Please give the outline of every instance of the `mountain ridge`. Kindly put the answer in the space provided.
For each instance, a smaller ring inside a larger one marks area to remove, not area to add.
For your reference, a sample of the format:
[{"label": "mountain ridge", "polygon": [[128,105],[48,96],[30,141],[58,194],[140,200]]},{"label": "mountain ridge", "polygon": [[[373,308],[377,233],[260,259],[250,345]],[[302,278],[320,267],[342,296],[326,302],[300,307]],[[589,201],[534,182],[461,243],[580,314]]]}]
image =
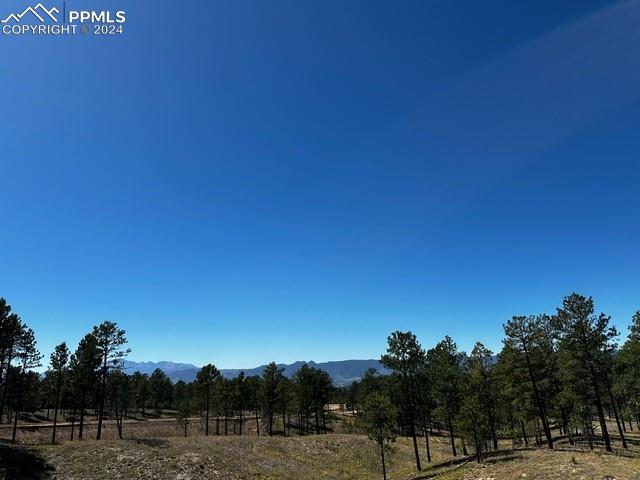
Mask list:
[{"label": "mountain ridge", "polygon": [[[290,378],[305,364],[325,371],[331,376],[335,386],[344,386],[361,379],[367,369],[372,368],[383,374],[390,373],[377,359],[354,359],[323,362],[307,361],[297,361],[290,364],[276,364],[284,370],[284,375]],[[146,374],[150,374],[157,368],[163,371],[174,383],[181,380],[187,382],[193,381],[200,368],[192,364],[167,361],[160,361],[156,362],[146,361],[140,362],[125,360],[124,367],[126,373],[140,372]],[[261,365],[257,367],[246,369],[220,369],[222,376],[226,378],[234,378],[242,371],[247,376],[261,375],[267,365]]]}]

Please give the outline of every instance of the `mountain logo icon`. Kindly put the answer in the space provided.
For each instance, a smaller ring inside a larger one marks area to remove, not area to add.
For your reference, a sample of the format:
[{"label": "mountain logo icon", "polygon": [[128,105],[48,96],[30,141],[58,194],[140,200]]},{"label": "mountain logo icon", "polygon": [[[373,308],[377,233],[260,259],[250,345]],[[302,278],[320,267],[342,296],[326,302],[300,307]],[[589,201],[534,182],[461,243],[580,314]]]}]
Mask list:
[{"label": "mountain logo icon", "polygon": [[59,22],[56,16],[60,11],[55,7],[48,9],[41,4],[43,3],[39,3],[34,7],[29,6],[21,13],[12,13],[2,20],[1,19],[1,23],[8,23],[12,21],[19,22],[29,13],[36,17],[41,23],[45,23],[45,19],[48,17],[55,22]]}]

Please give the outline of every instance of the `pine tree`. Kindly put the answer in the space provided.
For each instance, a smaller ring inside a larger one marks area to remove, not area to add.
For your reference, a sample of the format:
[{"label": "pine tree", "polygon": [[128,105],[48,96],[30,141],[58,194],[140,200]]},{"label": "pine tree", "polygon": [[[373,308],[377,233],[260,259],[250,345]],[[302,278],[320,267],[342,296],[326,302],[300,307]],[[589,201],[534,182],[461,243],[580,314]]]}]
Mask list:
[{"label": "pine tree", "polygon": [[387,480],[385,452],[385,444],[395,441],[395,434],[394,430],[397,413],[395,408],[386,396],[378,392],[372,393],[363,400],[362,407],[358,414],[357,421],[359,428],[364,431],[367,435],[379,445],[380,450],[383,479]]},{"label": "pine tree", "polygon": [[147,401],[149,397],[149,377],[145,374],[138,372],[134,372],[131,379],[131,388],[133,397],[137,412],[140,413],[143,418],[145,417],[145,409]]},{"label": "pine tree", "polygon": [[629,330],[628,338],[615,356],[614,365],[615,372],[614,389],[623,400],[624,409],[629,419],[630,425],[632,417],[640,426],[640,310],[634,314]]},{"label": "pine tree", "polygon": [[546,324],[551,320],[545,315],[537,316],[514,316],[504,327],[506,337],[504,341],[505,349],[509,352],[514,368],[524,371],[530,385],[533,399],[549,449],[553,449],[553,442],[547,414],[548,399],[546,398],[544,386],[549,384],[548,366],[547,362],[549,349],[547,344],[549,340],[546,329]]},{"label": "pine tree", "polygon": [[274,361],[268,364],[263,372],[262,379],[261,402],[263,411],[267,421],[268,434],[272,437],[273,433],[274,417],[277,412],[280,401],[280,385],[284,379],[283,370],[276,365]]},{"label": "pine tree", "polygon": [[421,468],[420,456],[418,451],[416,430],[417,410],[416,406],[417,398],[417,383],[420,372],[424,367],[426,359],[425,353],[415,335],[410,332],[395,331],[388,338],[387,353],[381,357],[381,363],[386,367],[392,370],[399,380],[399,384],[402,391],[402,408],[412,437],[416,467],[420,472]]},{"label": "pine tree", "polygon": [[41,366],[40,360],[43,358],[36,346],[35,334],[31,329],[23,325],[14,345],[15,356],[18,361],[18,368],[17,375],[19,376],[14,399],[14,420],[12,438],[12,443],[15,443],[16,439],[18,421],[24,396],[24,385],[28,383],[28,370]]},{"label": "pine tree", "polygon": [[[423,435],[425,442],[425,449],[428,463],[432,462],[429,436],[429,432],[431,427],[431,423],[433,419],[433,413],[437,406],[434,396],[434,389],[430,370],[426,366],[420,370],[418,378],[417,401],[417,410],[421,419]],[[378,389],[382,388],[379,385]]]},{"label": "pine tree", "polygon": [[74,410],[80,410],[80,419],[78,435],[79,439],[83,439],[84,417],[88,402],[92,396],[96,393],[99,377],[98,373],[101,363],[101,358],[100,351],[98,347],[96,337],[91,334],[87,334],[80,342],[70,361],[69,372],[74,400]]},{"label": "pine tree", "polygon": [[242,370],[236,378],[236,391],[237,411],[239,415],[239,435],[243,434],[244,409],[246,405],[247,395],[247,390],[245,382],[246,378],[244,373]]},{"label": "pine tree", "polygon": [[0,375],[2,378],[2,394],[0,398],[0,421],[1,423],[7,400],[11,387],[11,373],[17,371],[12,368],[12,363],[16,358],[17,354],[16,345],[22,332],[25,328],[19,316],[11,311],[11,307],[4,298],[0,298]]},{"label": "pine tree", "polygon": [[218,369],[212,364],[206,364],[197,374],[196,381],[200,388],[204,396],[205,420],[205,436],[209,436],[209,421],[210,413],[211,391],[214,384],[220,376]]},{"label": "pine tree", "polygon": [[469,359],[469,375],[468,380],[471,392],[475,394],[487,420],[490,434],[494,450],[498,450],[497,425],[497,421],[495,412],[496,398],[496,385],[492,371],[493,363],[493,353],[478,341],[474,346]]},{"label": "pine tree", "polygon": [[455,420],[462,403],[463,375],[464,355],[458,352],[456,343],[447,335],[441,342],[427,352],[427,364],[430,372],[429,376],[433,385],[433,394],[439,411],[444,418],[449,434],[453,457],[457,456],[455,441]]},{"label": "pine tree", "polygon": [[130,399],[129,395],[131,382],[129,376],[125,374],[120,370],[116,369],[109,374],[107,381],[107,390],[111,404],[111,410],[115,416],[119,439],[123,439],[123,422]]},{"label": "pine tree", "polygon": [[260,377],[256,375],[256,376],[247,377],[245,382],[247,405],[247,409],[254,412],[255,418],[256,435],[260,437],[260,420],[259,411],[261,407],[261,403],[262,381]]},{"label": "pine tree", "polygon": [[172,394],[173,387],[171,381],[165,372],[158,368],[156,368],[149,377],[149,388],[150,388],[153,401],[153,407],[156,413],[159,414],[162,408],[167,406],[170,403]]},{"label": "pine tree", "polygon": [[65,342],[63,342],[56,346],[50,357],[50,366],[54,380],[55,396],[54,417],[51,443],[55,445],[56,439],[56,432],[58,412],[60,400],[61,391],[64,381],[64,376],[68,366],[70,353]]},{"label": "pine tree", "polygon": [[184,437],[188,437],[188,427],[190,423],[190,419],[193,414],[194,410],[193,401],[191,397],[189,397],[181,400],[178,404],[178,408],[176,417],[176,421],[183,430]]},{"label": "pine tree", "polygon": [[326,416],[325,407],[329,402],[330,397],[333,390],[333,383],[331,377],[323,370],[314,368],[310,368],[312,385],[311,396],[312,394],[311,403],[315,418],[316,434],[321,433],[327,433]]},{"label": "pine tree", "polygon": [[485,406],[480,395],[472,389],[471,384],[469,384],[470,390],[465,396],[460,408],[458,415],[458,428],[463,440],[470,441],[474,445],[477,462],[481,464],[482,458],[482,454],[484,439],[491,435],[490,423]]},{"label": "pine tree", "polygon": [[283,377],[283,378],[279,385],[277,394],[280,400],[280,404],[282,413],[283,433],[284,437],[288,436],[288,431],[290,411],[291,406],[293,402],[293,385],[290,379]]},{"label": "pine tree", "polygon": [[612,343],[617,334],[615,328],[609,326],[610,317],[603,314],[594,315],[593,299],[574,293],[564,298],[562,308],[558,309],[556,320],[560,343],[560,348],[567,353],[572,363],[574,376],[578,378],[588,378],[595,405],[606,450],[612,451],[604,410],[604,393],[608,386],[611,366],[608,357],[610,351],[613,347]]},{"label": "pine tree", "polygon": [[99,407],[96,440],[100,440],[101,436],[104,413],[104,408],[106,393],[106,385],[109,372],[113,369],[121,369],[123,360],[126,355],[130,353],[130,349],[122,349],[127,342],[124,330],[118,329],[117,324],[109,321],[106,321],[101,324],[93,328],[92,335],[95,337],[98,350],[102,363],[100,371]]}]

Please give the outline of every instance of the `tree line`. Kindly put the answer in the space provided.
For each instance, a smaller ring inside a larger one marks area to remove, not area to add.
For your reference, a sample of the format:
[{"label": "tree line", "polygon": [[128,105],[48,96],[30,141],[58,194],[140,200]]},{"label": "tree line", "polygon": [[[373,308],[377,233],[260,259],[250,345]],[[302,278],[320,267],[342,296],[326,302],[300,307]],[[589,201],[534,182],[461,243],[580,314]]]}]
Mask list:
[{"label": "tree line", "polygon": [[0,423],[13,421],[12,442],[16,441],[19,419],[47,414],[45,419],[52,424],[51,443],[58,441],[58,424],[63,420],[69,427],[68,440],[81,439],[86,436],[86,418],[97,421],[96,439],[102,439],[104,420],[114,421],[119,438],[123,438],[127,420],[143,420],[153,417],[175,417],[185,436],[190,433],[190,427],[195,421],[204,435],[244,434],[248,426],[258,435],[327,433],[330,429],[329,414],[326,407],[335,391],[331,377],[324,371],[305,365],[289,379],[275,363],[269,363],[261,376],[246,376],[242,371],[236,378],[224,378],[212,363],[199,370],[193,382],[172,382],[162,370],[157,369],[150,375],[125,371],[124,360],[129,353],[125,331],[112,322],[102,322],[84,336],[72,352],[64,341],[56,346],[50,357],[47,370],[42,374],[33,370],[42,366],[43,356],[38,352],[34,333],[11,308],[4,298],[0,298]]},{"label": "tree line", "polygon": [[194,382],[188,383],[180,380],[174,384],[173,405],[177,410],[177,420],[183,427],[185,437],[188,433],[188,427],[194,420],[201,423],[204,434],[228,435],[230,433],[242,435],[248,422],[257,435],[265,434],[271,436],[277,434],[288,436],[293,432],[300,435],[328,433],[330,429],[327,407],[334,390],[331,377],[325,372],[305,364],[289,379],[284,374],[284,370],[272,362],[266,366],[261,376],[245,376],[244,372],[233,378],[224,378],[213,364],[205,365],[198,373]]},{"label": "tree line", "polygon": [[448,435],[452,456],[473,453],[480,462],[485,453],[506,446],[542,446],[552,449],[565,443],[605,449],[628,448],[625,433],[640,425],[640,311],[633,316],[628,336],[619,344],[620,337],[607,314],[596,312],[592,298],[574,293],[566,297],[554,313],[513,317],[505,323],[502,349],[496,354],[478,342],[469,353],[461,351],[450,336],[426,350],[413,333],[396,331],[389,336],[387,350],[380,362],[393,373],[387,376],[371,370],[348,388],[335,388],[327,372],[304,365],[291,379],[274,363],[269,364],[260,376],[224,378],[214,364],[204,365],[193,382],[173,382],[159,369],[149,375],[125,372],[122,362],[129,352],[125,331],[112,322],[102,322],[85,335],[73,351],[63,342],[53,350],[45,374],[33,371],[43,363],[32,331],[4,300],[0,298],[0,422],[13,423],[12,437],[15,442],[19,420],[45,410],[52,425],[51,443],[57,442],[57,424],[62,420],[70,424],[69,439],[83,439],[87,414],[97,423],[96,439],[101,439],[104,419],[114,422],[122,439],[126,419],[143,419],[169,411],[185,435],[193,434],[192,423],[197,422],[203,435],[243,434],[249,429],[259,435],[321,434],[332,431],[332,416],[327,407],[330,402],[344,403],[354,412],[356,430],[368,433],[379,445],[383,465],[386,444],[401,435],[411,439],[417,469],[431,460],[430,437],[435,434]]},{"label": "tree line", "polygon": [[420,471],[424,459],[431,462],[430,437],[435,430],[448,436],[452,455],[468,454],[471,449],[480,463],[484,452],[501,448],[534,445],[552,449],[559,444],[581,445],[612,451],[614,446],[623,449],[628,448],[625,432],[640,427],[640,310],[633,316],[628,336],[620,347],[617,343],[619,336],[608,315],[596,312],[592,298],[575,293],[564,298],[554,314],[515,316],[505,323],[502,350],[496,355],[481,343],[476,343],[470,353],[460,351],[454,341],[448,336],[426,351],[412,332],[393,332],[388,339],[388,347],[380,362],[394,373],[384,377],[371,370],[343,393],[344,399],[358,415],[360,425],[380,446],[383,466],[385,445],[399,434],[412,439],[416,467]]},{"label": "tree line", "polygon": [[71,432],[72,438],[76,432],[75,424],[78,420],[77,436],[82,439],[85,414],[92,407],[97,421],[97,439],[101,439],[106,403],[109,399],[118,399],[110,395],[114,383],[118,381],[123,359],[130,351],[123,346],[127,343],[124,330],[119,329],[115,323],[108,321],[94,327],[80,342],[76,350],[72,353],[65,342],[56,346],[50,357],[49,367],[44,376],[33,370],[41,366],[43,357],[38,350],[34,332],[11,308],[4,298],[0,298],[0,422],[13,423],[12,442],[16,441],[18,422],[27,415],[46,408],[48,420],[52,415],[52,442],[55,443],[60,412],[66,411],[72,419],[73,425]]}]

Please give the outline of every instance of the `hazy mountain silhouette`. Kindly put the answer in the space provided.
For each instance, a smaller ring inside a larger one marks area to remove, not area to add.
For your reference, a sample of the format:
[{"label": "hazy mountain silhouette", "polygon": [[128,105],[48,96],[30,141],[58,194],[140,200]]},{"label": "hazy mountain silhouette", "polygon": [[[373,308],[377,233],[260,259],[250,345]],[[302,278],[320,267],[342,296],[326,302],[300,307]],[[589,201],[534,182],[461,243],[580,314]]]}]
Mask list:
[{"label": "hazy mountain silhouette", "polygon": [[[311,361],[298,361],[291,364],[278,364],[279,367],[284,369],[284,374],[288,377],[292,376],[306,363],[310,366],[324,370],[332,377],[335,385],[340,386],[348,385],[355,380],[361,379],[367,369],[372,368],[385,375],[390,372],[377,360],[369,359],[367,360],[349,360],[318,363]],[[125,372],[129,374],[137,371],[141,373],[150,374],[157,368],[165,372],[174,383],[180,380],[190,382],[194,380],[200,368],[192,364],[176,363],[167,361],[155,362],[137,362],[125,360]],[[262,365],[258,367],[246,369],[221,369],[222,375],[227,378],[232,378],[236,376],[242,371],[248,376],[261,375],[267,365]]]}]

